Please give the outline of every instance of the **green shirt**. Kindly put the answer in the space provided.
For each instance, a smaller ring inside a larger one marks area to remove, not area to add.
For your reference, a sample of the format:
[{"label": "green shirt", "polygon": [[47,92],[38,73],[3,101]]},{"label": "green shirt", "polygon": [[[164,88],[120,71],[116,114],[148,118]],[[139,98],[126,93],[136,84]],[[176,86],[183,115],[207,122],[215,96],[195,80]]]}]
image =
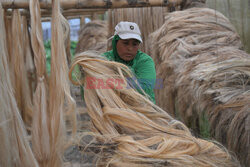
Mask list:
[{"label": "green shirt", "polygon": [[[119,39],[118,35],[114,36],[114,37],[112,41],[112,45],[113,49],[110,51],[106,52],[102,54],[104,56],[109,60],[118,62],[127,65],[131,70],[134,74],[137,80],[141,87],[145,92],[145,93],[149,95],[150,99],[155,103],[155,99],[154,88],[156,80],[156,76],[155,65],[153,59],[148,55],[140,51],[138,51],[134,59],[130,61],[125,61],[120,58],[117,52],[116,48],[116,44]],[[138,92],[142,93],[138,87],[137,89]],[[132,80],[134,79],[131,79],[132,83],[133,82]]]}]

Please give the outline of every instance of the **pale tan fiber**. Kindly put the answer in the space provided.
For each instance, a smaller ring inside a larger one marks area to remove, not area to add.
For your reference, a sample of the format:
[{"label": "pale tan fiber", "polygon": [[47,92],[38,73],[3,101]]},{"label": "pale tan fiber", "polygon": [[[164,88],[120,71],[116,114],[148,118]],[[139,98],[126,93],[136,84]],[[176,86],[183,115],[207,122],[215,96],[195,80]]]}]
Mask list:
[{"label": "pale tan fiber", "polygon": [[63,35],[64,46],[66,51],[67,62],[68,66],[71,64],[71,60],[72,56],[70,51],[71,49],[70,31],[70,27],[68,22],[66,18],[62,17],[60,17],[60,19],[61,21],[64,26],[62,27],[64,32]]},{"label": "pale tan fiber", "polygon": [[15,9],[14,11],[13,9],[12,21],[12,25],[16,25],[12,27],[12,37],[15,37],[12,41],[11,49],[10,62],[9,64],[12,72],[12,84],[14,88],[14,93],[18,106],[19,110],[21,113],[22,118],[25,124],[31,126],[32,108],[31,94],[28,82],[27,72],[25,62],[25,51],[24,47],[25,47],[30,44],[24,42],[27,42],[22,40],[26,38],[24,38],[24,32],[23,28],[24,28],[19,10]]},{"label": "pale tan fiber", "polygon": [[[249,147],[250,141],[249,137],[250,133],[250,126],[249,122],[250,116],[249,104],[250,96],[250,85],[249,81],[250,77],[250,60],[249,62],[250,55],[243,51],[235,50],[230,50],[230,48],[225,48],[224,52],[221,50],[217,53],[221,56],[225,55],[227,59],[220,61],[214,61],[201,64],[195,68],[191,75],[197,81],[203,80],[203,85],[198,89],[194,88],[195,95],[199,98],[200,106],[201,110],[206,107],[209,115],[211,126],[211,134],[219,141],[228,147],[228,149],[234,151],[240,159],[242,164],[246,166],[250,165],[250,152]],[[211,97],[215,104],[207,105],[204,96]],[[205,65],[207,69],[203,69]],[[212,95],[216,94],[216,96]]]},{"label": "pale tan fiber", "polygon": [[15,100],[13,88],[11,83],[10,74],[9,68],[7,60],[8,55],[6,37],[6,33],[5,28],[2,8],[0,3],[0,31],[1,36],[0,41],[0,48],[1,52],[0,57],[0,71],[1,75],[0,80],[0,110],[1,108],[0,115],[1,113],[0,120],[0,162],[1,166],[5,166],[18,167],[22,166],[29,167],[38,167],[38,165],[31,150],[27,137],[26,131]]},{"label": "pale tan fiber", "polygon": [[34,60],[34,56],[31,49],[31,44],[29,31],[28,22],[27,18],[24,16],[22,17],[23,35],[23,41],[24,45],[23,49],[24,53],[24,59],[27,73],[28,83],[29,90],[27,90],[27,93],[30,93],[31,102],[33,99],[33,93],[35,89],[36,84],[36,80]]},{"label": "pale tan fiber", "polygon": [[[70,71],[70,75],[76,65],[80,65],[83,70],[84,76],[82,82],[72,81],[76,84],[83,84],[85,87],[84,92],[84,96],[87,107],[88,113],[94,126],[92,128],[96,135],[96,141],[88,146],[91,148],[101,149],[99,161],[97,162],[96,166],[161,166],[239,166],[236,160],[232,159],[228,152],[215,143],[196,138],[192,135],[186,126],[179,121],[174,119],[164,111],[155,105],[148,99],[133,89],[127,87],[126,77],[131,77],[131,73],[125,65],[118,63],[108,61],[94,53],[84,52],[77,55],[74,60]],[[111,89],[103,88],[89,89],[87,85],[88,76],[105,81],[108,79],[119,79],[124,81],[122,89]]]},{"label": "pale tan fiber", "polygon": [[[65,94],[65,101],[66,105],[64,108],[65,115],[68,116],[69,120],[70,120],[71,124],[70,128],[72,133],[72,136],[76,135],[77,127],[77,122],[76,113],[77,115],[76,108],[76,102],[72,96],[71,95],[70,85],[71,83],[70,82],[67,74],[68,74],[69,67],[71,63],[72,56],[70,51],[71,47],[70,32],[70,26],[68,20],[62,15],[61,10],[60,11],[58,14],[60,19],[60,23],[58,26],[62,25],[62,30],[59,35],[60,37],[63,33],[63,38],[62,38],[64,42],[59,44],[63,47],[61,48],[65,50],[66,58],[66,63],[64,59],[59,59],[62,61],[63,67],[62,69],[57,69],[64,71],[61,73],[65,74],[63,80],[64,80],[62,84],[63,90]],[[61,40],[59,37],[57,40]],[[64,51],[63,54],[64,56]]]},{"label": "pale tan fiber", "polygon": [[177,116],[182,120],[198,134],[200,133],[200,122],[199,117],[203,114],[207,115],[211,128],[211,136],[227,147],[228,149],[236,154],[242,165],[249,166],[249,146],[250,142],[249,137],[250,133],[249,128],[249,89],[249,61],[250,55],[243,51],[241,42],[239,36],[230,22],[226,17],[217,11],[206,8],[194,8],[186,10],[174,12],[166,16],[165,24],[158,30],[152,34],[152,56],[156,64],[157,77],[163,79],[163,88],[156,91],[157,104],[172,115]]},{"label": "pale tan fiber", "polygon": [[108,30],[108,26],[106,21],[96,20],[94,20],[82,26],[78,33],[79,34],[77,46],[75,50],[75,53],[78,53],[89,50],[94,50],[100,52],[98,53],[103,53],[108,50],[107,49]]},{"label": "pale tan fiber", "polygon": [[[70,94],[69,83],[67,79],[68,69],[66,54],[64,42],[68,34],[64,31],[64,27],[69,25],[65,25],[65,21],[60,11],[59,0],[53,0],[52,3],[52,24],[51,57],[51,73],[49,87],[49,121],[50,119],[49,126],[49,133],[51,137],[50,150],[51,154],[48,166],[58,167],[62,166],[63,161],[62,160],[64,148],[64,143],[66,139],[65,126],[64,118],[63,117],[64,111],[66,111],[66,107],[70,109],[74,111],[75,104]],[[66,101],[66,105],[65,107],[65,99]]]},{"label": "pale tan fiber", "polygon": [[[167,104],[174,100],[173,99],[176,93],[175,88],[176,74],[174,74],[175,67],[179,67],[180,71],[183,67],[182,66],[189,57],[191,61],[193,56],[194,55],[198,55],[201,53],[212,51],[213,54],[216,53],[216,49],[222,46],[233,46],[239,48],[241,47],[240,39],[234,28],[227,19],[221,14],[217,12],[215,18],[215,11],[210,9],[205,8],[201,9],[195,8],[190,10],[175,12],[167,16],[165,24],[158,30],[152,34],[152,52],[152,56],[156,64],[157,76],[163,79],[164,85],[168,86],[163,87],[164,91],[160,90],[156,90],[156,97],[159,105],[173,114],[174,112],[174,104]],[[181,79],[177,82],[181,84]],[[186,43],[187,48],[183,47]],[[180,53],[181,57],[177,55]],[[185,106],[183,110],[186,110]],[[168,96],[170,99],[167,100]],[[171,94],[173,95],[171,98]]]},{"label": "pale tan fiber", "polygon": [[48,94],[46,71],[45,51],[43,43],[42,32],[40,12],[39,1],[37,0],[30,0],[29,4],[30,8],[30,13],[31,31],[30,29],[31,37],[31,44],[34,55],[34,61],[36,69],[37,83],[33,98],[34,103],[32,129],[32,149],[35,156],[40,166],[47,166],[50,158],[52,156],[50,150],[51,139],[49,133],[48,113],[47,98]]},{"label": "pale tan fiber", "polygon": [[[6,34],[7,50],[8,55],[9,55],[11,55],[12,45],[12,32],[11,34],[12,29],[11,26],[12,28],[12,23],[11,18],[9,18],[7,17],[7,13],[5,9],[3,13],[4,15],[5,28]],[[7,58],[7,60],[8,64],[11,60],[10,61],[11,57],[9,56]],[[12,13],[11,14],[12,16]]]},{"label": "pale tan fiber", "polygon": [[12,30],[11,29],[12,36],[15,39],[12,39],[12,48],[10,54],[11,58],[10,59],[10,66],[12,73],[11,78],[12,84],[14,88],[14,93],[17,103],[18,107],[20,111],[21,116],[24,116],[24,112],[23,109],[24,105],[22,101],[23,100],[22,96],[22,84],[23,74],[24,56],[22,51],[23,47],[22,43],[21,42],[22,29],[21,28],[21,17],[18,9],[14,9],[12,15],[12,25],[15,24],[15,26],[11,26]]}]

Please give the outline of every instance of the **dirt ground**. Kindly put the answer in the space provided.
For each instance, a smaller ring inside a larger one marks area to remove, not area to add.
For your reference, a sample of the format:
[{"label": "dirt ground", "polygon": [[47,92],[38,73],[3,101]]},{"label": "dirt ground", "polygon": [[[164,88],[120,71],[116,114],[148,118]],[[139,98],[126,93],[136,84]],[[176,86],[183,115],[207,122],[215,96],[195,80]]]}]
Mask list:
[{"label": "dirt ground", "polygon": [[[67,148],[64,153],[64,167],[91,167],[95,166],[96,157],[94,153],[84,151],[77,145],[73,144],[73,145]],[[73,97],[76,101],[77,105],[77,111],[79,114],[77,120],[78,118],[78,122],[79,134],[82,132],[90,131],[90,123],[91,125],[90,118],[86,111],[86,106],[82,98],[81,97],[80,88],[78,87],[74,87],[72,86],[71,88],[71,92]],[[88,137],[83,137],[81,142],[89,143],[91,139],[91,138],[87,136]]]}]

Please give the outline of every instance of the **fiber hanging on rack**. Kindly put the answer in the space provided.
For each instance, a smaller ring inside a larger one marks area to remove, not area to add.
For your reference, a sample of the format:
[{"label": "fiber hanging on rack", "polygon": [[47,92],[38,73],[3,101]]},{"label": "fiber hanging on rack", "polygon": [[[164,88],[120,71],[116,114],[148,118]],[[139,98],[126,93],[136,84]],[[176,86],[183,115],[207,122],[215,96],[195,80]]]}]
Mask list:
[{"label": "fiber hanging on rack", "polygon": [[0,3],[0,33],[2,34],[0,40],[0,48],[1,52],[0,57],[0,70],[1,74],[0,81],[0,94],[1,98],[0,102],[1,110],[0,115],[1,113],[0,120],[0,162],[1,166],[19,166],[34,167],[38,167],[37,162],[31,150],[29,143],[27,139],[27,135],[25,127],[18,109],[17,103],[14,96],[14,89],[13,89],[10,77],[10,72],[8,63],[7,59],[8,55],[6,38],[5,33],[6,35],[3,14],[3,10]]}]

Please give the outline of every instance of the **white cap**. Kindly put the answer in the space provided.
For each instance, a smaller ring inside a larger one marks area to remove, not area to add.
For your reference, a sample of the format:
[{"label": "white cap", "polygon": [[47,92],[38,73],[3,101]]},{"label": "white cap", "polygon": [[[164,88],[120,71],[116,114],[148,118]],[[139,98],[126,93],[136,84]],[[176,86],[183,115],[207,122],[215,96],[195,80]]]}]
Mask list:
[{"label": "white cap", "polygon": [[115,35],[117,35],[122,39],[136,39],[140,41],[142,43],[141,33],[139,28],[137,24],[132,22],[121,22],[117,24],[115,28]]}]

